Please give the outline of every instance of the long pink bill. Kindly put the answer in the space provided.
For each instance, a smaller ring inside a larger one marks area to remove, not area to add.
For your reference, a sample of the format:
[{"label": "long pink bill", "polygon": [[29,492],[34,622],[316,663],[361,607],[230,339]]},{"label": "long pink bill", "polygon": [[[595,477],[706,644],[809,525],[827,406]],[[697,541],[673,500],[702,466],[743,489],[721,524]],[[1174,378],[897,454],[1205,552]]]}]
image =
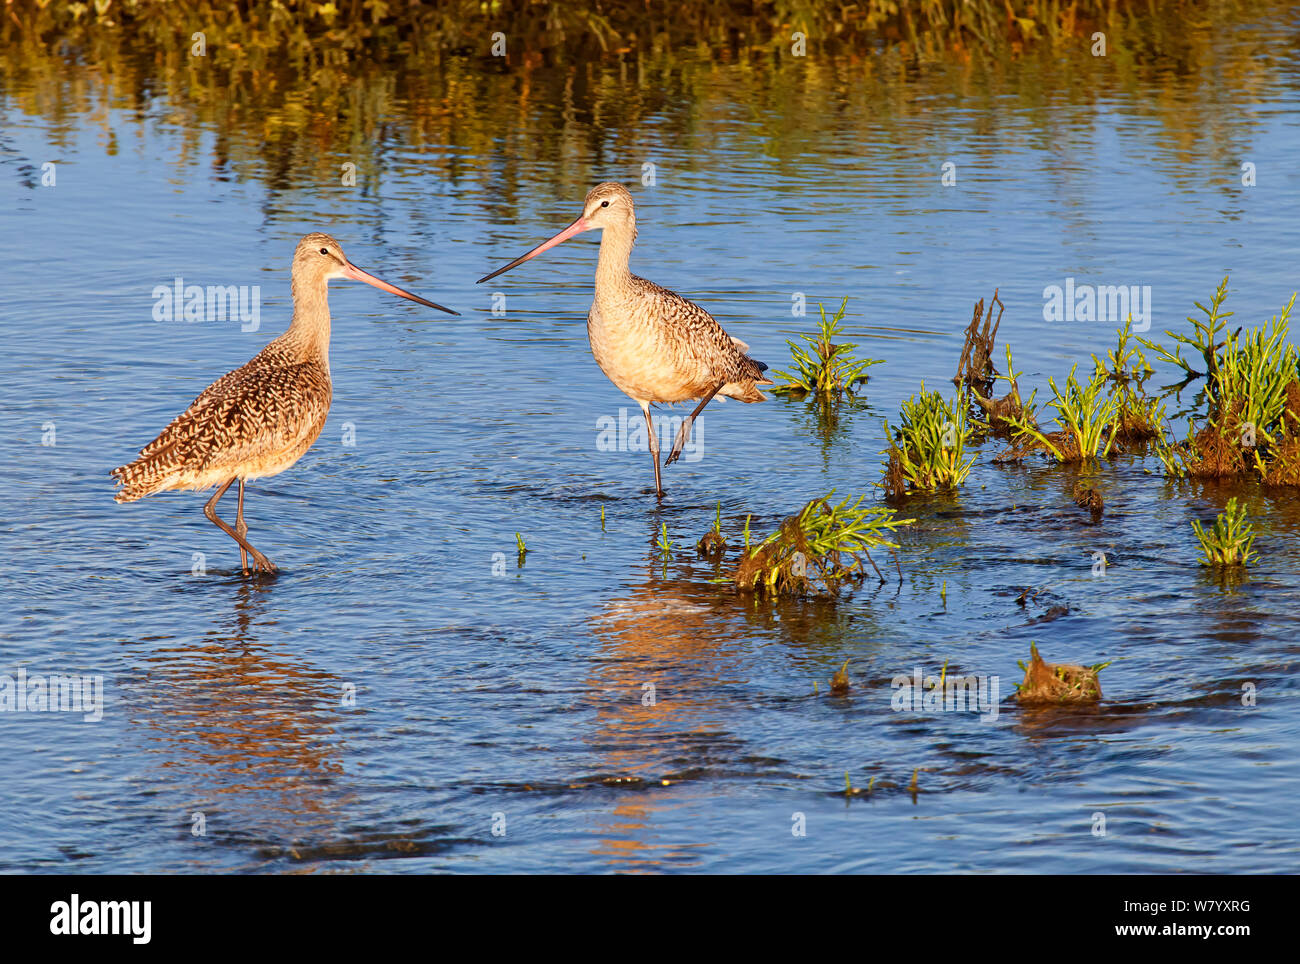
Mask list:
[{"label": "long pink bill", "polygon": [[349,279],[363,282],[382,290],[447,313],[459,316],[458,312],[432,302],[383,280],[348,262],[344,269],[343,276]]},{"label": "long pink bill", "polygon": [[558,245],[572,237],[587,230],[589,226],[583,217],[579,218],[559,233],[503,267],[481,278],[477,283],[483,283],[509,270]]}]

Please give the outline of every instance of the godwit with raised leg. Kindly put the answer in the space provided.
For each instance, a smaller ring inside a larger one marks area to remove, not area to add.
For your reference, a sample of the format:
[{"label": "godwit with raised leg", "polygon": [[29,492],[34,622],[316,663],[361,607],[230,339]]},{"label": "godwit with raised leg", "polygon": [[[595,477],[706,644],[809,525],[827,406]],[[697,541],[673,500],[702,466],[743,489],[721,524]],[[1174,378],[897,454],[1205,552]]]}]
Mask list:
[{"label": "godwit with raised leg", "polygon": [[[118,503],[134,501],[156,492],[173,489],[200,490],[219,487],[203,508],[207,518],[239,543],[242,568],[246,573],[250,554],[257,571],[274,572],[276,567],[247,541],[243,512],[245,482],[274,475],[292,466],[313,444],[323,428],[333,396],[329,365],[330,315],[328,305],[328,281],[334,277],[356,280],[449,314],[459,314],[381,280],[350,263],[336,239],[322,232],[305,235],[297,246],[292,265],[293,319],[287,331],[267,344],[252,360],[211,384],[132,461],[110,473],[122,486],[114,496]],[[216,514],[217,503],[237,479],[239,483],[236,525],[233,529]]]},{"label": "godwit with raised leg", "polygon": [[649,408],[653,404],[700,400],[681,426],[664,466],[676,461],[690,436],[691,424],[706,404],[717,394],[747,402],[760,402],[766,398],[757,387],[773,383],[762,374],[768,366],[749,356],[747,344],[728,335],[707,311],[675,293],[631,273],[628,263],[637,232],[632,196],[621,184],[605,181],[587,194],[582,215],[560,233],[479,281],[484,282],[585,231],[602,230],[593,303],[588,315],[588,336],[594,358],[610,380],[641,407],[647,426],[657,496],[663,496],[658,459],[659,445]]}]

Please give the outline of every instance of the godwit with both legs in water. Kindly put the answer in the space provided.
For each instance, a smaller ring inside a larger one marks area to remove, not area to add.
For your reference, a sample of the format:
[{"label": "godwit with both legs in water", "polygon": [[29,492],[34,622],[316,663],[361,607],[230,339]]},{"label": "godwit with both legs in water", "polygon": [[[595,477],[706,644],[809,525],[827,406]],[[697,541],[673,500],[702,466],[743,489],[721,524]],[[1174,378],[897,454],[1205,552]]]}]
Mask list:
[{"label": "godwit with both legs in water", "polygon": [[693,412],[682,423],[664,466],[676,461],[690,435],[692,421],[717,393],[749,403],[766,399],[757,387],[773,383],[762,374],[768,366],[748,356],[748,345],[728,335],[707,311],[673,292],[631,273],[628,262],[637,233],[632,195],[620,184],[606,181],[592,189],[586,197],[582,216],[554,237],[480,280],[485,282],[584,231],[603,230],[595,279],[594,301],[588,315],[588,334],[593,356],[607,377],[642,408],[647,427],[657,495],[663,497],[658,460],[659,444],[649,409],[651,404],[700,400]]},{"label": "godwit with both legs in water", "polygon": [[[333,236],[312,232],[299,241],[292,264],[293,319],[288,330],[265,346],[252,360],[211,384],[130,463],[113,470],[111,474],[122,486],[114,495],[117,502],[131,502],[156,492],[173,489],[203,490],[219,486],[204,508],[206,517],[239,543],[243,570],[247,571],[250,554],[257,571],[274,572],[276,567],[247,541],[243,510],[245,481],[272,476],[290,467],[311,447],[323,428],[332,399],[329,363],[330,316],[328,305],[328,281],[334,277],[356,280],[449,314],[459,314],[386,282],[351,264]],[[215,514],[218,502],[236,479],[239,483],[236,525],[233,529]]]}]

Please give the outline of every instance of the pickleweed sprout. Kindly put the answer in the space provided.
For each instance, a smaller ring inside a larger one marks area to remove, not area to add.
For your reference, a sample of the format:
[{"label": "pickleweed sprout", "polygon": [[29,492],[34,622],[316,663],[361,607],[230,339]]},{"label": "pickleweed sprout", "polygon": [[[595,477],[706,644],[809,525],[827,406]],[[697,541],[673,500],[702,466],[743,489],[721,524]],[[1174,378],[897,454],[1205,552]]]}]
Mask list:
[{"label": "pickleweed sprout", "polygon": [[1257,553],[1252,550],[1255,534],[1252,524],[1247,520],[1244,506],[1233,496],[1228,501],[1224,511],[1217,516],[1211,529],[1207,530],[1199,520],[1193,520],[1192,526],[1201,547],[1200,561],[1207,566],[1222,566],[1247,565]]},{"label": "pickleweed sprout", "polygon": [[794,372],[774,371],[772,376],[785,379],[785,383],[774,386],[771,390],[774,394],[803,398],[810,395],[820,402],[851,394],[855,388],[869,379],[865,369],[884,361],[879,359],[857,358],[853,353],[857,344],[835,342],[844,335],[839,326],[846,314],[848,299],[846,295],[835,315],[828,317],[823,306],[819,302],[820,322],[818,334],[799,335],[806,345],[787,340],[794,364]]}]

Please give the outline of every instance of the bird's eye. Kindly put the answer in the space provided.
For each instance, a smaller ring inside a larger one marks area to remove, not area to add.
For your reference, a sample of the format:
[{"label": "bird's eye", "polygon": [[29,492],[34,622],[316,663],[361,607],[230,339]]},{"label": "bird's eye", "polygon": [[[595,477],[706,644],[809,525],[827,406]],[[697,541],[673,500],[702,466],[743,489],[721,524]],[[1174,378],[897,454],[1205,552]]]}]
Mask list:
[{"label": "bird's eye", "polygon": [[326,248],[321,248],[319,252],[323,255],[328,255],[329,253],[328,249]]},{"label": "bird's eye", "polygon": [[601,207],[607,207],[609,206],[609,202],[610,201],[606,200],[601,202]]}]

